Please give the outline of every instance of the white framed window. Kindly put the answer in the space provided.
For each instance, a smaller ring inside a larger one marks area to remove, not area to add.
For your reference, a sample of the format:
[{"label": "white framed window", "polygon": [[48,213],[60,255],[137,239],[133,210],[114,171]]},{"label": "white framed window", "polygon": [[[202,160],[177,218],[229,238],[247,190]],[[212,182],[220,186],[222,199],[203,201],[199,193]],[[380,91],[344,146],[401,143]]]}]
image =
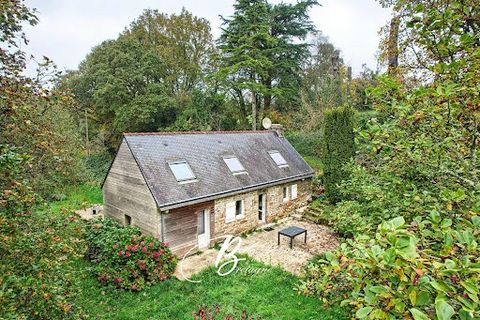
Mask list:
[{"label": "white framed window", "polygon": [[206,226],[206,214],[205,210],[202,210],[198,215],[198,222],[197,235],[201,235],[205,234]]},{"label": "white framed window", "polygon": [[242,200],[238,200],[235,202],[235,206],[236,210],[235,213],[236,219],[238,219],[244,217],[244,201]]},{"label": "white framed window", "polygon": [[173,174],[178,182],[188,181],[191,180],[195,180],[196,178],[192,170],[186,160],[180,160],[182,161],[169,162],[168,164]]},{"label": "white framed window", "polygon": [[244,217],[244,201],[242,200],[236,200],[238,201],[233,201],[226,204],[226,211],[225,222],[231,222]]},{"label": "white framed window", "polygon": [[297,198],[297,184],[293,184],[291,187],[291,199],[293,200]]},{"label": "white framed window", "polygon": [[269,154],[272,159],[276,164],[279,168],[288,167],[288,163],[287,162],[284,158],[279,151],[273,150],[272,151],[268,151]]},{"label": "white framed window", "polygon": [[245,169],[237,157],[232,156],[230,157],[224,157],[223,159],[226,164],[230,170],[233,174],[242,174],[247,173]]},{"label": "white framed window", "polygon": [[284,186],[283,189],[282,194],[283,192],[283,202],[287,202],[289,199],[288,191],[288,187],[286,186]]}]

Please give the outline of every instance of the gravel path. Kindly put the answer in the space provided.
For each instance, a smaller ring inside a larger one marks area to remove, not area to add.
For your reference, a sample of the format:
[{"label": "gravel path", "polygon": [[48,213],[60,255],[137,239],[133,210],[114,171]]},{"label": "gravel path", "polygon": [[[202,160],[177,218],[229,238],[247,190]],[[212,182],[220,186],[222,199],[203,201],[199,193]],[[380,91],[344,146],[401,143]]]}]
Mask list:
[{"label": "gravel path", "polygon": [[[274,227],[272,231],[259,230],[250,235],[242,240],[241,246],[238,252],[247,254],[256,260],[261,261],[269,265],[278,266],[293,274],[300,275],[303,267],[307,261],[317,254],[325,252],[334,249],[339,245],[339,241],[335,234],[329,230],[326,226],[316,224],[302,220],[288,218]],[[190,256],[179,262],[175,274],[181,281],[199,272],[205,268],[214,264],[218,251],[214,249],[209,249],[197,255]],[[298,226],[308,230],[307,243],[304,245],[304,234],[297,236],[294,240],[292,250],[289,245],[291,238],[281,236],[280,246],[277,245],[277,239],[278,231],[290,226]]]}]

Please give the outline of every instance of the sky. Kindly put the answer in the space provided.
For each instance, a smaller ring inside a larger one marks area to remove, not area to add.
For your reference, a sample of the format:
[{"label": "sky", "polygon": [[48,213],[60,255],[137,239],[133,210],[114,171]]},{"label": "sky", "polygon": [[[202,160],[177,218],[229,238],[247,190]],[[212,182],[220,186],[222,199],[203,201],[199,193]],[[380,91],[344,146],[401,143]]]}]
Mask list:
[{"label": "sky", "polygon": [[[221,16],[227,17],[233,14],[233,0],[25,0],[26,5],[37,9],[37,15],[40,21],[36,26],[24,28],[30,43],[23,49],[28,53],[40,58],[46,56],[53,60],[61,70],[74,70],[90,51],[92,47],[108,39],[114,39],[145,9],[157,9],[168,14],[177,13],[184,7],[195,15],[207,19],[210,23],[214,39],[220,35]],[[344,61],[352,67],[354,75],[359,73],[364,62],[370,69],[376,69],[376,55],[378,48],[378,30],[389,20],[390,12],[373,0],[319,0],[320,5],[310,9],[310,16],[315,25],[335,46],[341,50]],[[277,3],[281,0],[270,0],[271,3]],[[294,0],[284,0],[284,2],[297,2]]]}]

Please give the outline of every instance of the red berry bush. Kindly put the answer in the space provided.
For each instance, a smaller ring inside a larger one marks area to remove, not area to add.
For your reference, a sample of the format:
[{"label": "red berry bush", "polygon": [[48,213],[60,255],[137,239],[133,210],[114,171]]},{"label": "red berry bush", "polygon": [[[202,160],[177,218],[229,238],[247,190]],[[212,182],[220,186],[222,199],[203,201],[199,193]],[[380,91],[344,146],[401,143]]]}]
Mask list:
[{"label": "red berry bush", "polygon": [[107,218],[103,220],[94,219],[89,222],[86,229],[86,238],[88,246],[87,259],[94,263],[97,277],[100,282],[105,285],[113,285],[118,288],[135,291],[140,291],[147,285],[163,281],[169,278],[175,270],[177,259],[172,253],[166,244],[151,236],[142,235],[140,231],[137,227],[129,226],[123,226],[114,220]]}]

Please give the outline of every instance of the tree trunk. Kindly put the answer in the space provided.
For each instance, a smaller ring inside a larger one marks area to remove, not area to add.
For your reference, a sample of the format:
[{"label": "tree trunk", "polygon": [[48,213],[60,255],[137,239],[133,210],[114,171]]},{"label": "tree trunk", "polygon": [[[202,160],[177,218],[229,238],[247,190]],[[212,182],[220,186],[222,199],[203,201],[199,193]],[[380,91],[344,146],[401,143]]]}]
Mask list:
[{"label": "tree trunk", "polygon": [[270,110],[272,98],[271,92],[272,86],[272,80],[270,76],[265,80],[265,83],[264,83],[267,88],[268,91],[267,92],[264,96],[264,108],[265,112],[271,111]]},{"label": "tree trunk", "polygon": [[233,90],[234,94],[233,93],[234,98],[236,98],[238,106],[240,107],[240,109],[242,116],[242,121],[244,128],[247,128],[248,124],[248,120],[247,119],[248,113],[246,103],[243,94],[242,90],[234,88]]},{"label": "tree trunk", "polygon": [[393,76],[397,75],[398,63],[398,58],[399,54],[398,49],[398,37],[400,20],[398,16],[394,16],[390,23],[390,29],[389,34],[387,51],[388,59],[388,75]]},{"label": "tree trunk", "polygon": [[256,131],[257,127],[257,112],[258,96],[253,91],[252,93],[253,98],[252,105],[252,130],[255,131]]}]

